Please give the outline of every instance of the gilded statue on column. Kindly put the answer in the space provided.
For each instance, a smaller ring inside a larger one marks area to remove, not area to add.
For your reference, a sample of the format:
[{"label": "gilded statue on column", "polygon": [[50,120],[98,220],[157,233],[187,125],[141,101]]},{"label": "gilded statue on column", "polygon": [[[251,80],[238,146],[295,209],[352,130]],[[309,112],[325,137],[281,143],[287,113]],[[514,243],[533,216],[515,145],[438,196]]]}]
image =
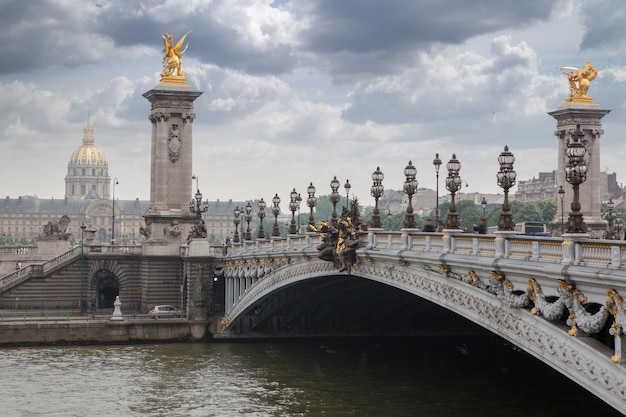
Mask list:
[{"label": "gilded statue on column", "polygon": [[182,68],[182,57],[187,50],[189,45],[189,43],[181,50],[186,38],[191,31],[187,31],[174,46],[174,36],[166,32],[162,37],[164,42],[164,47],[163,51],[164,55],[162,60],[163,70],[160,75],[161,75],[161,83],[185,84],[185,73]]},{"label": "gilded statue on column", "polygon": [[598,70],[593,66],[591,62],[587,61],[581,69],[574,67],[560,67],[559,69],[563,74],[567,75],[570,90],[570,94],[566,101],[567,102],[576,102],[591,103],[593,99],[587,95],[590,83],[592,81],[598,76]]}]

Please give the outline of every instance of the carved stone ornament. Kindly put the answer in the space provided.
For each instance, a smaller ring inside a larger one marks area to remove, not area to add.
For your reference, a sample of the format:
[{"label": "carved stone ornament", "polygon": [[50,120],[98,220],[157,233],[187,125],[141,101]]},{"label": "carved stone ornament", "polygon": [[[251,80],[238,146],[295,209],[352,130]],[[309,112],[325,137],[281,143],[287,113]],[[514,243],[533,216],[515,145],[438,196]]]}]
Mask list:
[{"label": "carved stone ornament", "polygon": [[171,124],[168,134],[168,143],[169,157],[171,162],[175,163],[179,159],[182,146],[182,141],[180,129],[178,124]]}]

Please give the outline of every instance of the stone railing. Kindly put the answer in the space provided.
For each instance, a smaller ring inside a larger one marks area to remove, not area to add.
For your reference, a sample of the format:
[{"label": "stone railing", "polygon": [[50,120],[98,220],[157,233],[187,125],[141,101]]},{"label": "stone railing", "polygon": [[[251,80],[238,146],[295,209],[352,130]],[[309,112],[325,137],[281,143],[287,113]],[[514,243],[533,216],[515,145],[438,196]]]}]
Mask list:
[{"label": "stone railing", "polygon": [[[521,235],[506,232],[501,234],[487,235],[456,233],[428,233],[413,231],[386,231],[371,229],[367,232],[360,232],[361,248],[371,250],[399,251],[462,254],[489,257],[528,260],[539,262],[557,264],[601,266],[612,269],[626,269],[626,241],[589,239],[578,235],[560,238]],[[304,235],[289,235],[285,237],[237,243],[228,247],[228,257],[251,255],[255,253],[301,251],[314,248],[321,242],[321,237],[314,233],[308,233]]]},{"label": "stone railing", "polygon": [[24,245],[22,246],[0,246],[0,256],[7,255],[29,255],[37,252],[37,246]]},{"label": "stone railing", "polygon": [[[92,255],[105,254],[128,255],[142,255],[142,245],[84,245],[84,253]],[[76,248],[80,251],[80,245]]]}]

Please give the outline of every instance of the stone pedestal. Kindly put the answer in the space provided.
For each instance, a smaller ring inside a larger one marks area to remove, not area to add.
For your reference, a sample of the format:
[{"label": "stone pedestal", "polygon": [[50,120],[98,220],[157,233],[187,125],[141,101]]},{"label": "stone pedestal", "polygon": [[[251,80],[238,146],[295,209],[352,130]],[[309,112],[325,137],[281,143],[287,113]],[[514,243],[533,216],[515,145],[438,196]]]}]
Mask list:
[{"label": "stone pedestal", "polygon": [[45,260],[49,260],[66,252],[70,249],[70,245],[69,241],[65,240],[37,240],[37,255],[39,259]]},{"label": "stone pedestal", "polygon": [[196,220],[196,214],[189,211],[189,204],[192,188],[192,126],[195,115],[193,111],[193,101],[203,93],[191,90],[190,86],[185,84],[175,85],[161,83],[143,95],[152,104],[150,118],[152,125],[150,205],[145,215],[146,226],[142,228],[144,249],[144,254],[178,254],[178,249],[186,240]]},{"label": "stone pedestal", "polygon": [[192,239],[187,246],[189,247],[188,254],[190,256],[210,256],[210,246],[209,242],[205,239]]},{"label": "stone pedestal", "polygon": [[[592,236],[601,238],[607,223],[601,216],[601,191],[605,185],[601,184],[600,171],[600,138],[603,133],[601,119],[611,110],[601,110],[599,104],[590,101],[586,103],[567,101],[560,105],[558,110],[548,113],[557,120],[557,128],[555,132],[558,142],[558,152],[557,187],[562,186],[565,191],[563,209],[566,223],[573,198],[573,188],[565,179],[565,168],[568,162],[566,151],[568,142],[579,124],[584,135],[583,143],[586,150],[585,160],[587,165],[587,180],[580,185],[580,196],[581,212]],[[557,203],[557,212],[553,222],[560,225],[561,215],[561,205]]]}]

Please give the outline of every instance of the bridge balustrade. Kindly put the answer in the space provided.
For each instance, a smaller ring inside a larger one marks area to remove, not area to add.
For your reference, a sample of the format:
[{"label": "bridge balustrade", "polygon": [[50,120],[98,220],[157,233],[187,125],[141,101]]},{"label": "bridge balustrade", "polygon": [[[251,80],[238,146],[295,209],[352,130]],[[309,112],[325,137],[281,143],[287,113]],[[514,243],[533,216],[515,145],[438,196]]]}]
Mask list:
[{"label": "bridge balustrade", "polygon": [[[87,245],[84,248],[85,253],[94,254],[92,255],[105,254],[128,255],[142,255],[142,245]],[[80,251],[80,246],[76,248]]]},{"label": "bridge balustrade", "polygon": [[24,245],[22,246],[0,246],[0,255],[28,255],[36,251],[37,247],[30,245]]},{"label": "bridge balustrade", "polygon": [[[589,239],[580,238],[572,239],[517,235],[506,236],[434,233],[386,231],[371,230],[359,233],[361,246],[370,249],[394,251],[403,250],[434,253],[469,254],[480,256],[530,260],[539,262],[578,265],[603,265],[609,268],[626,269],[626,242],[622,241]],[[322,241],[319,236],[310,233],[306,235],[291,235],[280,238],[273,237],[269,240],[249,241],[234,244],[228,248],[228,256],[267,252],[297,251],[313,248]],[[498,242],[503,250],[496,250]]]}]

